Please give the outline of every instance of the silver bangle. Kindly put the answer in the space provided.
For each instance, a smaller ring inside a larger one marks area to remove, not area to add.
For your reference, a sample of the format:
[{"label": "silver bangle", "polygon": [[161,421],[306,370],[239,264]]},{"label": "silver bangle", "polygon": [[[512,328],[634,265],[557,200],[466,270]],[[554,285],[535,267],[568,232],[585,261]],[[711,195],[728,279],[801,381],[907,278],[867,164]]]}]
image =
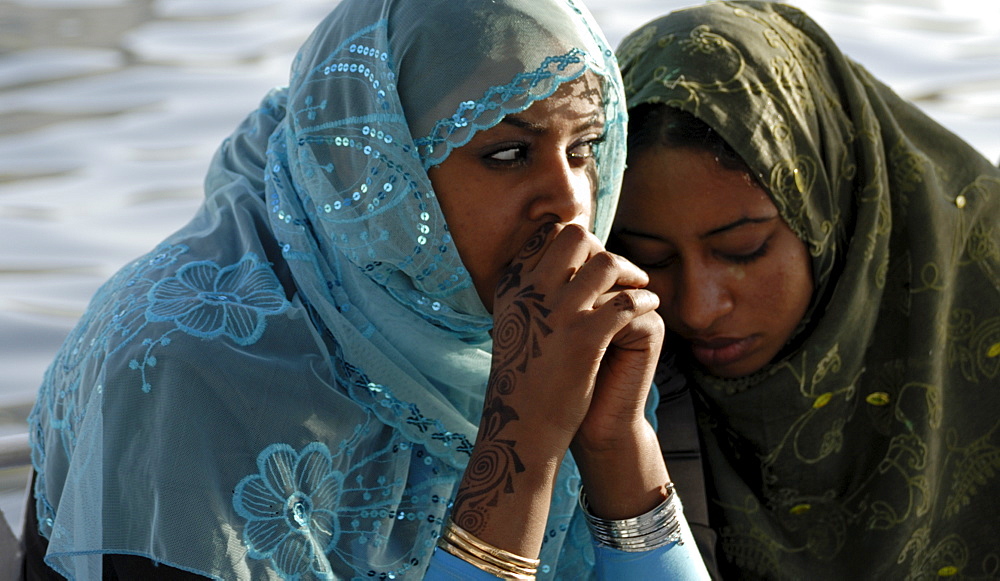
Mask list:
[{"label": "silver bangle", "polygon": [[617,520],[603,519],[592,514],[586,495],[581,487],[579,501],[591,533],[597,542],[604,546],[627,552],[639,552],[660,548],[672,543],[683,544],[679,515],[682,509],[673,484],[666,484],[668,496],[659,506],[644,514],[633,518]]}]

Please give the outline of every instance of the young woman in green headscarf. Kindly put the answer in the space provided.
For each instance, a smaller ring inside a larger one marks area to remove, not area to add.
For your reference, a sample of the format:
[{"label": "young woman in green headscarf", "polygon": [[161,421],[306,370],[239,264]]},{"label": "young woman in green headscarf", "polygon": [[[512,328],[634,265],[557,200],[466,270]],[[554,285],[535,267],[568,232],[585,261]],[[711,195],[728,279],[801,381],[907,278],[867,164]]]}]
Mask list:
[{"label": "young woman in green headscarf", "polygon": [[[685,479],[671,462],[671,471],[689,509],[704,495],[708,522],[706,555],[715,552],[724,578],[839,579],[927,579],[952,576],[977,579],[1000,578],[1000,311],[1000,171],[974,149],[930,119],[844,55],[814,22],[796,8],[764,2],[719,2],[675,12],[638,29],[618,49],[630,112],[629,162],[613,234],[617,248],[649,272],[677,358],[663,364],[662,377],[675,366],[691,391],[703,468]],[[679,438],[680,423],[660,426],[664,442]],[[706,515],[689,516],[693,526]]]}]

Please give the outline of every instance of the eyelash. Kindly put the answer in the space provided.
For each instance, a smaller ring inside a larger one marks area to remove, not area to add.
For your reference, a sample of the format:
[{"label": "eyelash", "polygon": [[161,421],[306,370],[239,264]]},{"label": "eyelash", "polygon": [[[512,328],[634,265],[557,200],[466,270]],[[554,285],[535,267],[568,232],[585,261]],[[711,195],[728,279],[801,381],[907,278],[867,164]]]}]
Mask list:
[{"label": "eyelash", "polygon": [[643,263],[635,262],[636,266],[644,270],[652,270],[666,268],[672,265],[676,258],[677,257],[672,256],[665,259],[655,263]]},{"label": "eyelash", "polygon": [[724,258],[736,264],[742,265],[749,264],[766,255],[769,249],[770,238],[763,242],[759,248],[748,254],[727,255],[723,255]]},{"label": "eyelash", "polygon": [[[770,239],[763,242],[756,250],[747,254],[719,254],[723,259],[737,265],[743,265],[750,264],[763,257],[768,253]],[[644,263],[636,263],[637,266],[644,270],[659,269],[666,268],[672,265],[676,260],[676,256],[672,256],[655,263],[650,264]]]},{"label": "eyelash", "polygon": [[[498,148],[484,156],[485,161],[490,164],[501,167],[509,167],[523,164],[526,160],[527,151],[530,147],[529,143],[520,142],[512,144],[503,144]],[[604,140],[606,136],[602,135],[599,137],[585,140],[573,145],[567,153],[568,158],[576,160],[592,159],[594,155],[594,148]],[[515,151],[515,159],[497,159],[496,156],[511,151]],[[573,153],[573,151],[581,147],[587,147],[589,148],[586,154]]]},{"label": "eyelash", "polygon": [[[567,154],[571,159],[586,159],[593,158],[595,153],[595,148],[605,141],[605,135],[601,135],[593,138],[587,139],[574,146]],[[588,149],[587,154],[577,154],[572,152],[579,147],[587,147]]]}]

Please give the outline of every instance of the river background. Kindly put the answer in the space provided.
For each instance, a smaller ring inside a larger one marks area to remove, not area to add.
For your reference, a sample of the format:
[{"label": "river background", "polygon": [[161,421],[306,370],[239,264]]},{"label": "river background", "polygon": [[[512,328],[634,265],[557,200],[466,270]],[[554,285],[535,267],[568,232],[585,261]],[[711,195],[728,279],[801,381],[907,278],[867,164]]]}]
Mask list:
[{"label": "river background", "polygon": [[[284,84],[294,51],[335,3],[329,0],[0,0],[0,436],[27,432],[25,420],[44,370],[98,286],[123,264],[146,251],[189,219],[201,200],[201,182],[214,149],[272,86]],[[827,30],[844,51],[993,161],[1000,160],[1000,2],[993,0],[806,0],[789,2],[803,8]],[[659,15],[694,2],[687,0],[585,0],[614,46],[634,28]],[[0,471],[0,506],[14,527],[21,519],[26,468]]]}]

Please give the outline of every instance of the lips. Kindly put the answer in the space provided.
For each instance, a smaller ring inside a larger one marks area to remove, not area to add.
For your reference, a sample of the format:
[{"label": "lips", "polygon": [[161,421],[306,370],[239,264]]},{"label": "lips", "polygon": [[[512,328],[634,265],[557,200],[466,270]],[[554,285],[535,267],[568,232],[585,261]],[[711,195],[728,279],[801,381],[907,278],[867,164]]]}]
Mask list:
[{"label": "lips", "polygon": [[743,338],[719,338],[703,339],[695,338],[689,339],[694,358],[705,367],[712,370],[731,365],[745,358],[751,351],[756,340],[754,336]]}]

